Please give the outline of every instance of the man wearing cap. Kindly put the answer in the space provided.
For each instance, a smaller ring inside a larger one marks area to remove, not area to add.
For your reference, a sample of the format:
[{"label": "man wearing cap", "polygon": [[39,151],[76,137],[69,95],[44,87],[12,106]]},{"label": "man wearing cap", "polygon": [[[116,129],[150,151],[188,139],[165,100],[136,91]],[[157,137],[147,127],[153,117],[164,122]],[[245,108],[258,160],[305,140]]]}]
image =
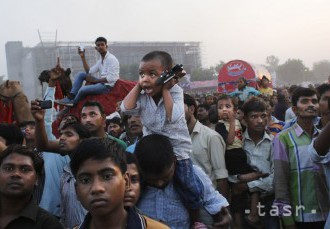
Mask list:
[{"label": "man wearing cap", "polygon": [[268,78],[264,75],[263,74],[261,81],[259,91],[260,93],[268,96],[272,96],[273,94],[273,90],[270,86],[269,88],[269,82],[270,82]]}]

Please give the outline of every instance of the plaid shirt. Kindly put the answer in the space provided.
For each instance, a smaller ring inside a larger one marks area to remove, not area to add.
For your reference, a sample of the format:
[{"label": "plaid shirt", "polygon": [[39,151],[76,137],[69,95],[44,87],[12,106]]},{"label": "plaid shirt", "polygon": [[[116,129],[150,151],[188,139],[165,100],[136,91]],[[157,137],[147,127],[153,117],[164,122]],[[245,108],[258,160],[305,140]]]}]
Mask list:
[{"label": "plaid shirt", "polygon": [[[311,143],[312,139],[299,125],[297,122],[294,125],[278,134],[274,140],[274,154],[275,176],[274,180],[275,190],[275,199],[274,204],[279,208],[279,212],[285,225],[291,225],[295,222],[310,222],[325,221],[329,211],[329,207],[328,192],[324,174],[322,167],[312,161],[308,148]],[[318,130],[314,127],[314,136],[318,135]],[[288,208],[292,208],[292,213],[287,210]]]}]

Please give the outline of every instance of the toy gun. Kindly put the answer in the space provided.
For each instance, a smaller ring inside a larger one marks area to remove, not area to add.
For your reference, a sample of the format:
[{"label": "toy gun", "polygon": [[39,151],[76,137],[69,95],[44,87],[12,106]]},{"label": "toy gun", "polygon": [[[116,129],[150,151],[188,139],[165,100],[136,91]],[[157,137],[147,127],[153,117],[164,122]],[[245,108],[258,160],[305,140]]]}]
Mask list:
[{"label": "toy gun", "polygon": [[163,72],[157,80],[156,83],[156,85],[166,84],[169,81],[174,77],[175,77],[177,73],[181,72],[183,70],[183,66],[182,64],[178,64],[174,66],[170,71],[171,72],[165,71]]}]

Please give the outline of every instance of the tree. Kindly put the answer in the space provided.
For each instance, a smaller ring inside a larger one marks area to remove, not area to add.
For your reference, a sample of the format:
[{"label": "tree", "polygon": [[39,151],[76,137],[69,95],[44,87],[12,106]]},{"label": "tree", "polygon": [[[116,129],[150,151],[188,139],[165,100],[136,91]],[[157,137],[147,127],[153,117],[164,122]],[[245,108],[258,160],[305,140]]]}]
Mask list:
[{"label": "tree", "polygon": [[270,71],[276,71],[278,67],[279,62],[279,58],[273,55],[269,55],[271,56],[267,56],[266,59],[267,69],[268,67]]},{"label": "tree", "polygon": [[196,68],[192,70],[191,77],[191,81],[200,81],[209,80],[213,80],[218,78],[218,73],[219,71],[225,63],[224,61],[219,61],[219,63],[215,66],[211,66],[208,68]]},{"label": "tree", "polygon": [[285,84],[287,83],[294,84],[298,84],[304,81],[310,80],[311,79],[307,79],[312,76],[312,74],[307,67],[303,64],[302,60],[298,59],[289,59],[283,64],[278,66],[277,71],[278,78],[279,82],[281,82]]},{"label": "tree", "polygon": [[202,68],[197,68],[193,69],[192,73],[191,74],[191,81],[199,81],[210,80],[214,78],[214,68],[213,70],[212,67],[208,69]]},{"label": "tree", "polygon": [[316,80],[318,82],[322,82],[328,79],[328,78],[330,74],[330,61],[328,60],[321,60],[323,61],[315,62],[313,65],[313,72],[314,80]]}]

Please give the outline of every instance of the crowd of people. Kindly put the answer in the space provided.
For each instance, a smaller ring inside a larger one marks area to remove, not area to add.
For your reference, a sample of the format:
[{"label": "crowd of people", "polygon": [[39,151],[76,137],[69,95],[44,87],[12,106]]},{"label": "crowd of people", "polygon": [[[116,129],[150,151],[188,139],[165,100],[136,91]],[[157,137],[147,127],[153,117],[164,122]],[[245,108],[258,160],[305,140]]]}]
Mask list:
[{"label": "crowd of people", "polygon": [[[123,101],[119,101],[113,114],[105,114],[103,105],[97,101],[86,101],[82,107],[79,117],[62,112],[57,130],[52,127],[54,109],[41,109],[40,100],[31,100],[31,110],[34,120],[17,124],[0,123],[0,228],[187,228],[330,228],[329,209],[330,145],[329,141],[330,127],[330,84],[326,83],[308,87],[272,88],[268,78],[262,77],[259,90],[249,87],[243,76],[237,81],[238,89],[229,94],[185,94],[177,84],[186,71],[181,70],[168,82],[159,84],[158,79],[163,72],[169,72],[173,65],[172,57],[164,51],[153,51],[142,57],[139,67],[139,80]],[[95,66],[88,67],[83,50],[79,50],[85,72],[77,74],[70,96],[55,102],[70,107],[74,106],[88,94],[111,93],[111,89],[119,77],[119,64],[116,58],[107,51],[107,40],[101,37],[96,39],[96,48],[102,57]],[[45,100],[55,101],[55,85],[52,80],[56,78],[58,65],[50,73],[50,80],[44,96]],[[101,73],[97,77],[91,75],[97,72]],[[83,81],[88,81],[87,85],[83,86]]]}]

